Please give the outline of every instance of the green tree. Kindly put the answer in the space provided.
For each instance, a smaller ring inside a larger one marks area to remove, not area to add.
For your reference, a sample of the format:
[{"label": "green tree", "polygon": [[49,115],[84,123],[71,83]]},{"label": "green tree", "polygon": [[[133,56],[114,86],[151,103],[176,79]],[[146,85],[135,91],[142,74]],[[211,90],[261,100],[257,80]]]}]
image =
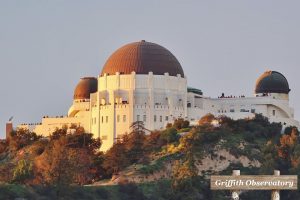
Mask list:
[{"label": "green tree", "polygon": [[127,150],[125,145],[122,141],[118,140],[106,153],[103,162],[103,167],[105,170],[106,177],[110,177],[111,175],[116,174],[120,171],[124,169],[125,167],[129,166],[130,162],[128,158],[127,157]]},{"label": "green tree", "polygon": [[27,179],[32,178],[33,174],[33,167],[32,162],[28,160],[22,159],[23,160],[19,160],[16,166],[13,170],[13,182],[24,183]]},{"label": "green tree", "polygon": [[178,142],[179,138],[180,138],[178,134],[176,129],[172,127],[172,128],[165,129],[165,130],[161,132],[160,139],[164,141],[165,143],[169,143]]},{"label": "green tree", "polygon": [[97,153],[101,143],[99,139],[94,139],[91,134],[85,133],[83,129],[79,128],[73,133],[66,133],[64,129],[57,129],[50,140],[44,151],[40,156],[36,158],[35,163],[37,168],[36,173],[37,178],[44,184],[55,186],[57,190],[57,198],[61,198],[64,189],[71,184],[79,184],[79,185],[91,183],[94,178],[98,176],[94,166],[94,162],[99,155]]},{"label": "green tree", "polygon": [[144,157],[145,150],[144,145],[146,138],[145,134],[146,130],[144,126],[143,122],[139,121],[132,123],[131,128],[132,130],[128,136],[128,140],[125,144],[127,151],[127,156],[130,161],[130,163],[135,163]]},{"label": "green tree", "polygon": [[177,197],[176,199],[198,199],[199,193],[197,186],[196,188],[197,183],[196,183],[198,172],[198,170],[195,164],[195,160],[193,154],[194,153],[189,152],[185,157],[184,159],[176,162],[173,168],[172,182],[172,186],[173,190]]},{"label": "green tree", "polygon": [[184,118],[178,118],[177,120],[176,118],[173,124],[173,127],[178,130],[185,128],[188,128],[189,126],[189,121],[187,120],[182,119]]}]

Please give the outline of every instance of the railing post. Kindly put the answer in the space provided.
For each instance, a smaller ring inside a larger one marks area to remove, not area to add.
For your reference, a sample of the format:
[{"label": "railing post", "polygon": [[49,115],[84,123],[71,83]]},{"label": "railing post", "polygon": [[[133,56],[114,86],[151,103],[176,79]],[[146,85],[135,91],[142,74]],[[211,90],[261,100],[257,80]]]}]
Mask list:
[{"label": "railing post", "polygon": [[[232,191],[232,199],[235,200],[239,200],[239,197],[240,191],[236,190],[234,191]],[[240,170],[233,170],[232,173],[233,176],[240,176]]]},{"label": "railing post", "polygon": [[[280,200],[280,191],[278,190],[272,190],[272,193],[271,200]],[[274,176],[280,176],[280,171],[278,170],[274,170]]]}]

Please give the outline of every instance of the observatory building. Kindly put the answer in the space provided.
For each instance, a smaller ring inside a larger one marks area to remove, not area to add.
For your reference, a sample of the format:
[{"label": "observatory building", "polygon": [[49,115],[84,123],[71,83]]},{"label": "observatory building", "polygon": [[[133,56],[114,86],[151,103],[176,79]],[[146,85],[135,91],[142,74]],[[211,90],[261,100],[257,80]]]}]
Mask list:
[{"label": "observatory building", "polygon": [[193,124],[206,114],[210,113],[216,116],[223,115],[236,119],[252,117],[257,113],[264,115],[272,122],[280,122],[284,126],[299,126],[299,122],[295,120],[293,110],[289,105],[289,96],[290,88],[287,80],[281,73],[274,71],[267,71],[257,79],[254,97],[239,96],[239,97],[221,95],[217,98],[205,97],[200,89],[187,87],[187,78],[180,63],[170,51],[160,45],[142,40],[138,42],[128,44],[115,51],[108,59],[98,77],[87,77],[81,78],[74,91],[73,102],[66,117],[43,117],[41,124],[23,124],[17,127],[22,128],[27,128],[41,135],[48,136],[57,128],[74,125],[81,126],[86,130],[102,140],[101,150],[107,151],[120,135],[130,131],[130,125],[136,121],[143,121],[146,128],[150,130],[161,129],[178,118],[183,118],[188,120]]}]

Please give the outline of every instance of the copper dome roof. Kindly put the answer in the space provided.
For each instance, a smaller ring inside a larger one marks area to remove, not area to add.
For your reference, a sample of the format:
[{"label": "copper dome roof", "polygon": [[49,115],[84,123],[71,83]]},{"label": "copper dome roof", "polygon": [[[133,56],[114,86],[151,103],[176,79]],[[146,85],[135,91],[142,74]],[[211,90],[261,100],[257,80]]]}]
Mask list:
[{"label": "copper dome roof", "polygon": [[288,94],[290,91],[289,85],[287,80],[284,75],[276,71],[266,71],[257,79],[255,89],[255,93],[283,93]]},{"label": "copper dome roof", "polygon": [[120,72],[120,74],[129,74],[134,71],[137,74],[147,74],[152,71],[154,75],[162,75],[167,72],[168,72],[170,76],[177,76],[178,73],[184,78],[184,73],[182,68],[180,64],[174,55],[168,50],[160,45],[142,40],[143,41],[128,44],[122,47],[117,50],[109,57],[104,66],[101,73],[101,77],[105,74],[112,75],[116,74],[116,72]]},{"label": "copper dome roof", "polygon": [[74,91],[74,100],[83,99],[90,99],[90,94],[96,92],[97,92],[97,79],[93,77],[83,77],[85,78],[81,78]]}]

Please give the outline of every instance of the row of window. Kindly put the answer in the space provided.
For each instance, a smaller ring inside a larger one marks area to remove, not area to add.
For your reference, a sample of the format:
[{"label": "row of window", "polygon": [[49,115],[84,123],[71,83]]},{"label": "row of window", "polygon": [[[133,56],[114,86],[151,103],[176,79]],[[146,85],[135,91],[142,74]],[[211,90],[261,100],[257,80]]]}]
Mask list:
[{"label": "row of window", "polygon": [[[160,116],[154,115],[154,122],[157,122],[158,120],[157,118],[159,117],[159,122],[163,122],[163,116]],[[104,121],[104,116],[102,116],[101,119],[101,123],[108,123],[109,119],[109,116],[105,116],[105,120]],[[117,122],[118,124],[121,120],[121,116],[119,115],[117,115]],[[122,118],[122,122],[126,122],[126,115],[123,115]],[[147,116],[145,115],[143,115],[143,122],[146,122],[147,120]],[[95,117],[93,118],[92,119],[92,124],[96,124],[96,117]],[[137,115],[137,121],[141,121],[141,116],[139,115]],[[168,121],[169,120],[169,116],[165,116],[165,121]]]},{"label": "row of window", "polygon": [[[255,113],[256,110],[254,109],[249,110],[245,109],[240,109],[240,112],[248,112]],[[218,110],[218,113],[225,113],[228,111],[224,110]],[[276,111],[274,110],[272,110],[272,115],[275,116],[276,115]],[[230,109],[229,113],[230,112],[232,113],[236,111],[234,109]]]},{"label": "row of window", "polygon": [[[109,116],[104,116],[106,117],[102,116],[101,119],[101,123],[108,123],[109,121]],[[96,124],[96,117],[95,117],[93,118],[92,119],[92,124]],[[123,115],[122,121],[125,122],[126,122],[126,115]],[[120,115],[117,115],[117,122],[120,122]]]},{"label": "row of window", "polygon": [[[143,122],[146,122],[147,118],[146,115],[143,115]],[[159,121],[159,122],[163,122],[163,116],[159,116]],[[137,115],[137,119],[136,117],[137,121],[141,121],[140,115]],[[158,116],[154,115],[154,120],[153,118],[154,122],[157,122],[157,118]],[[165,121],[168,121],[169,119],[169,117],[167,116],[165,116]]]},{"label": "row of window", "polygon": [[[143,115],[143,122],[146,122],[146,117],[147,119],[146,115]],[[137,121],[141,121],[140,116],[141,115],[137,115]]]},{"label": "row of window", "polygon": [[[162,122],[163,120],[163,116],[159,116],[159,122]],[[155,114],[154,116],[154,122],[158,121],[157,120],[157,116]],[[169,117],[167,116],[165,116],[165,121],[168,121],[169,119]]]},{"label": "row of window", "polygon": [[[240,109],[240,112],[248,112],[255,113],[255,109],[248,110],[246,109]],[[218,113],[227,113],[227,110],[218,110]],[[229,112],[234,113],[235,111],[235,109],[230,109]]]}]

